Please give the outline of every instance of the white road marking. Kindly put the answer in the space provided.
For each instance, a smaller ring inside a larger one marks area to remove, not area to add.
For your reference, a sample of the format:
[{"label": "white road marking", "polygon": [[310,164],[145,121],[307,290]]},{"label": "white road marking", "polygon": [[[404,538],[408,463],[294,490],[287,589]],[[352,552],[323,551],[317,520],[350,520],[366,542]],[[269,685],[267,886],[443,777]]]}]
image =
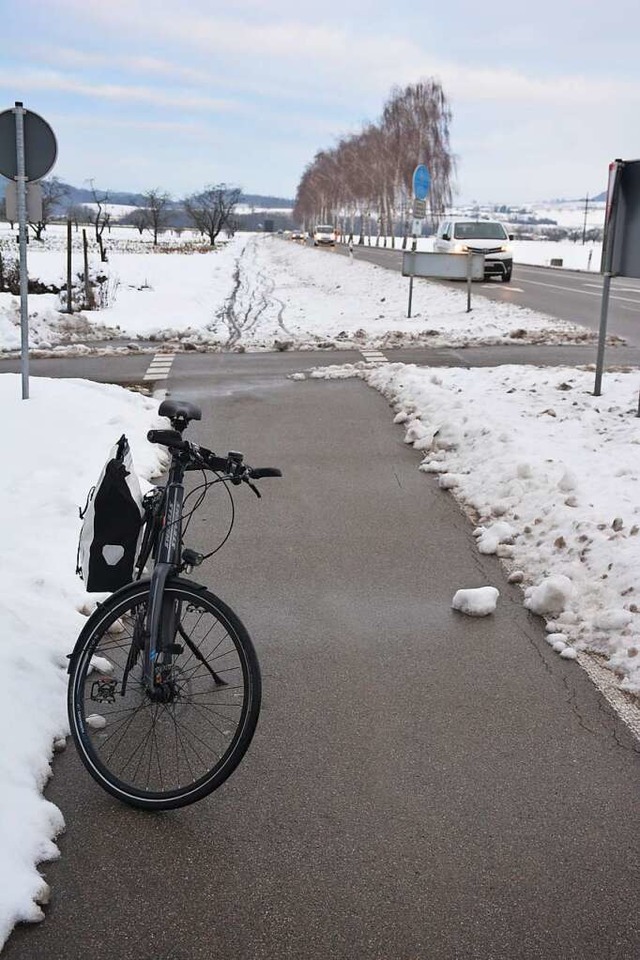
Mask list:
[{"label": "white road marking", "polygon": [[[625,292],[630,293],[634,293],[638,296],[640,296],[640,288],[634,287],[621,287],[616,284],[614,288],[616,292],[621,293]],[[602,284],[586,283],[585,282],[584,286],[594,287],[600,290],[602,289]]]},{"label": "white road marking", "polygon": [[389,363],[388,359],[382,352],[375,350],[360,350],[361,354],[365,361],[366,362]]},{"label": "white road marking", "polygon": [[[581,289],[577,287],[569,287],[561,285],[523,279],[523,282],[530,284],[562,290],[569,292],[598,297],[601,297],[601,292]],[[610,294],[610,300],[622,301],[636,304],[640,307],[640,300],[627,297],[621,297]]]},{"label": "white road marking", "polygon": [[637,739],[640,739],[640,710],[628,696],[616,686],[614,676],[611,671],[606,669],[593,657],[586,653],[578,652],[578,662],[618,715],[624,722]]},{"label": "white road marking", "polygon": [[167,379],[176,354],[171,354],[161,353],[154,356],[143,378],[144,381],[158,381]]}]

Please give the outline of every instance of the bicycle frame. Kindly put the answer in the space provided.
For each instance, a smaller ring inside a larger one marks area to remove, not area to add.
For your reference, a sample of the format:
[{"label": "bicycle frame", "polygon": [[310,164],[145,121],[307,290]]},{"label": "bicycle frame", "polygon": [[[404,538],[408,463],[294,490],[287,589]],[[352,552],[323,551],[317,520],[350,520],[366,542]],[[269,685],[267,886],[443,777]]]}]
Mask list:
[{"label": "bicycle frame", "polygon": [[[175,637],[176,621],[175,611],[168,609],[164,599],[164,588],[168,578],[179,571],[181,558],[180,549],[182,538],[182,508],[184,497],[184,476],[186,469],[178,454],[173,454],[160,510],[162,525],[160,531],[151,530],[146,557],[142,557],[144,565],[152,548],[155,560],[150,585],[148,622],[145,634],[144,663],[144,682],[150,692],[157,686],[156,667],[170,665],[172,655],[171,646]],[[155,526],[158,514],[154,514],[149,521]]]}]

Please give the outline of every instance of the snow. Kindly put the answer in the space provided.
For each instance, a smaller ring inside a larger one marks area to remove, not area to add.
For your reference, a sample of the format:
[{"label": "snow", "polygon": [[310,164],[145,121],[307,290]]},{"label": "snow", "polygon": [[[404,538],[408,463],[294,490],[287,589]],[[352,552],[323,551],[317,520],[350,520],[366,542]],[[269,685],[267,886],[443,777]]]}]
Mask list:
[{"label": "snow", "polygon": [[534,587],[529,587],[525,593],[525,606],[534,613],[544,616],[548,615],[552,616],[562,613],[568,605],[573,589],[572,580],[561,574],[555,576],[547,577]]},{"label": "snow", "polygon": [[[213,252],[194,237],[165,237],[160,252],[130,231],[114,229],[109,239],[110,261],[101,267],[92,246],[92,272],[105,269],[106,306],[98,311],[66,316],[55,293],[29,296],[31,342],[43,353],[77,352],[95,347],[127,351],[126,338],[172,340],[212,350],[353,349],[355,363],[292,374],[301,391],[307,378],[359,377],[387,397],[426,483],[437,483],[460,503],[472,519],[478,552],[499,556],[509,581],[520,584],[531,615],[546,618],[550,645],[566,660],[597,655],[627,693],[640,694],[639,593],[636,572],[640,564],[640,506],[638,497],[637,370],[606,373],[603,397],[593,398],[593,371],[585,369],[500,366],[480,369],[431,369],[398,363],[372,365],[357,359],[363,346],[500,344],[513,342],[580,342],[592,338],[582,327],[475,296],[472,316],[466,314],[466,294],[425,282],[414,284],[414,319],[406,320],[407,280],[391,271],[327,251],[317,251],[274,237],[241,234]],[[55,838],[64,828],[63,813],[43,797],[54,750],[62,748],[67,731],[65,700],[67,655],[94,603],[74,574],[79,510],[114,441],[124,432],[129,438],[138,474],[148,481],[161,470],[160,452],[145,441],[146,431],[157,423],[157,402],[121,388],[82,381],[31,378],[31,400],[21,401],[19,376],[0,375],[0,397],[5,415],[5,448],[15,452],[3,466],[0,495],[5,542],[1,560],[4,591],[0,603],[0,640],[5,677],[0,726],[6,732],[0,752],[0,946],[16,922],[40,920],[48,891],[37,865],[58,855]],[[64,278],[64,242],[52,229],[45,245],[29,244],[30,274],[53,284]],[[455,607],[474,617],[495,611],[499,592],[492,584],[474,590],[452,582]],[[18,298],[3,293],[0,297],[0,351],[14,352],[20,343]]]},{"label": "snow", "polygon": [[123,431],[129,437],[137,471],[148,478],[160,471],[160,452],[146,441],[146,431],[160,422],[155,401],[117,387],[76,380],[31,379],[29,402],[21,401],[20,377],[6,373],[0,377],[0,400],[4,413],[5,449],[15,452],[3,461],[1,501],[3,540],[1,571],[3,590],[0,606],[0,643],[3,667],[3,695],[0,699],[0,727],[5,733],[0,751],[0,946],[16,922],[41,920],[42,913],[36,901],[42,900],[43,882],[35,864],[58,856],[54,838],[65,828],[62,813],[41,795],[49,776],[54,742],[67,735],[66,703],[67,657],[92,605],[74,571],[79,524],[78,510],[98,475],[109,450]]},{"label": "snow", "polygon": [[452,601],[452,608],[470,616],[479,617],[487,616],[495,611],[499,594],[497,588],[490,586],[462,589],[457,590]]},{"label": "snow", "polygon": [[[167,237],[154,249],[150,239],[120,226],[107,235],[108,263],[100,264],[95,241],[91,241],[90,273],[103,280],[96,286],[104,309],[67,315],[65,293],[30,295],[30,342],[37,354],[78,352],[79,347],[127,350],[126,342],[173,340],[188,347],[213,350],[360,349],[365,345],[385,350],[406,345],[461,346],[471,344],[591,342],[595,335],[578,324],[569,323],[507,303],[496,304],[480,296],[472,297],[473,312],[467,312],[466,288],[451,290],[425,280],[415,280],[411,319],[407,319],[408,283],[400,274],[358,259],[357,247],[353,260],[330,250],[316,250],[272,235],[240,234],[212,250],[191,234]],[[51,226],[43,244],[29,244],[29,276],[62,288],[66,275],[65,241],[62,232]],[[20,342],[19,298],[3,292],[0,296],[0,351],[18,351]],[[82,270],[81,235],[74,234],[74,273]],[[535,251],[543,246],[532,241],[528,262],[541,262]],[[10,245],[8,225],[0,238],[6,252]]]}]

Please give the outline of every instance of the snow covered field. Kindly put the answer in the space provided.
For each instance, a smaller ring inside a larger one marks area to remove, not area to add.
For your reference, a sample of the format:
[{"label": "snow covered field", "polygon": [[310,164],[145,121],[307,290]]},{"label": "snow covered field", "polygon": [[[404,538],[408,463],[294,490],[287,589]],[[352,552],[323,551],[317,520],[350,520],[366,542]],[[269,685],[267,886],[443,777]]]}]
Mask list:
[{"label": "snow covered field", "polygon": [[[240,234],[213,252],[193,243],[193,237],[166,238],[158,249],[121,228],[109,236],[109,264],[101,264],[94,250],[90,268],[93,275],[104,279],[97,285],[105,308],[69,316],[63,311],[66,303],[55,294],[29,295],[30,341],[37,355],[74,353],[99,347],[107,351],[138,349],[138,340],[170,340],[191,348],[222,350],[251,350],[388,347],[419,343],[437,346],[518,341],[539,343],[584,342],[593,336],[583,328],[509,304],[496,305],[476,295],[472,313],[466,313],[466,289],[449,290],[427,281],[415,281],[411,321],[407,319],[408,281],[398,273],[360,261],[356,247],[353,261],[332,251],[319,251],[272,236]],[[52,230],[43,248],[32,243],[29,252],[29,276],[62,287],[66,268],[63,237]],[[3,292],[0,296],[0,351],[17,351],[20,341],[19,298]],[[76,250],[74,270],[80,270],[80,249]]]},{"label": "snow covered field", "polygon": [[[586,663],[588,650],[594,652],[629,695],[640,693],[640,661],[637,620],[640,602],[634,575],[640,563],[640,521],[637,472],[637,371],[605,375],[603,398],[592,397],[592,372],[567,368],[500,367],[478,370],[427,370],[395,363],[377,367],[360,363],[318,372],[314,375],[360,376],[389,399],[408,440],[425,457],[421,468],[457,497],[476,523],[478,550],[497,553],[526,591],[522,601],[549,620],[550,638],[561,655]],[[18,920],[39,920],[46,891],[36,865],[57,855],[54,839],[64,826],[64,813],[42,798],[55,742],[66,735],[65,664],[90,602],[74,572],[79,521],[77,513],[111,446],[123,431],[129,436],[138,473],[149,479],[161,469],[157,450],[143,438],[157,420],[156,402],[119,388],[80,381],[31,380],[31,400],[21,402],[18,376],[0,375],[0,393],[13,455],[4,466],[0,490],[5,546],[1,559],[5,589],[0,600],[0,642],[6,679],[0,718],[5,735],[0,752],[0,946]],[[326,251],[314,251],[277,238],[243,235],[214,253],[155,253],[123,240],[107,266],[114,295],[108,308],[68,320],[57,311],[55,294],[30,297],[33,342],[55,353],[74,349],[90,335],[101,341],[117,328],[122,339],[154,336],[217,349],[251,349],[389,346],[417,341],[436,344],[579,341],[591,337],[582,328],[520,309],[474,299],[474,312],[465,314],[466,295],[416,283],[413,320],[406,321],[407,281],[389,271]],[[42,252],[30,245],[31,274],[52,281],[65,273],[61,244],[50,243]],[[4,293],[0,302],[0,348],[16,349],[15,299]],[[451,582],[452,601],[457,590],[482,585]]]}]

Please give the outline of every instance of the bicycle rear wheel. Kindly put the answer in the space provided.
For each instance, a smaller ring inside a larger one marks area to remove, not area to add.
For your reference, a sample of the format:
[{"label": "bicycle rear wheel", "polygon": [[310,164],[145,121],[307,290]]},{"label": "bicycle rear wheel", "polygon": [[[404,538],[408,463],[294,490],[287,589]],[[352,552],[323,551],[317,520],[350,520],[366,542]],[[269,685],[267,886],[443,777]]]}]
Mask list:
[{"label": "bicycle rear wheel", "polygon": [[79,755],[92,776],[105,790],[128,804],[141,808],[160,810],[183,806],[200,800],[221,785],[237,766],[249,746],[257,723],[262,693],[258,659],[247,631],[232,610],[210,592],[186,581],[175,579],[167,582],[164,609],[170,612],[174,648],[171,665],[166,668],[166,703],[151,700],[143,680],[143,653],[149,603],[149,582],[134,583],[100,606],[87,625],[86,636],[72,658],[68,696],[69,722]]}]

